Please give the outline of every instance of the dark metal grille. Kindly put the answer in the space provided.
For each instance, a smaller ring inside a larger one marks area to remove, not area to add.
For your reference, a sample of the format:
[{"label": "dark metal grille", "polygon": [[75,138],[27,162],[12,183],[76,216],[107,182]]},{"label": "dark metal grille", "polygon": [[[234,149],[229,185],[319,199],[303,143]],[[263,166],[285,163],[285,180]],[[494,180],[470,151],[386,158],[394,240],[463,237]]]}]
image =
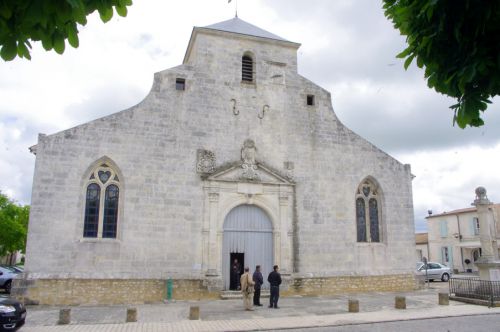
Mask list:
[{"label": "dark metal grille", "polygon": [[450,294],[458,297],[484,300],[493,302],[500,301],[500,281],[495,281],[481,280],[478,278],[451,278],[449,284]]},{"label": "dark metal grille", "polygon": [[94,183],[87,186],[86,203],[85,211],[84,228],[83,237],[97,237],[98,227],[99,212],[100,196],[100,186]]},{"label": "dark metal grille", "polygon": [[365,242],[367,241],[366,230],[366,226],[365,203],[364,199],[360,198],[359,197],[356,201],[356,209],[357,231],[357,241],[360,242]]},{"label": "dark metal grille", "polygon": [[181,90],[181,91],[185,90],[185,79],[181,78],[177,78],[176,81],[176,90]]},{"label": "dark metal grille", "polygon": [[103,238],[116,238],[117,220],[118,207],[119,189],[116,185],[110,185],[106,188],[105,197],[104,211],[103,228]]},{"label": "dark metal grille", "polygon": [[242,80],[245,81],[249,82],[253,82],[253,61],[251,57],[247,56],[243,56],[242,59]]},{"label": "dark metal grille", "polygon": [[369,206],[370,228],[370,233],[371,241],[374,242],[378,242],[380,241],[379,232],[378,207],[377,200],[373,198],[372,197],[369,201]]}]

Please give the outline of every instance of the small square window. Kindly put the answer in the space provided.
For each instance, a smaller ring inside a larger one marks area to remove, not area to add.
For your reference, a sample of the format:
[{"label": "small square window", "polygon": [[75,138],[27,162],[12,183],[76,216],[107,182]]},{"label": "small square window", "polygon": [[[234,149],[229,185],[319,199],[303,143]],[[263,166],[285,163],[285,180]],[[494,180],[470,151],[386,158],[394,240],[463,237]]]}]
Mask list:
[{"label": "small square window", "polygon": [[181,91],[185,90],[185,79],[183,78],[176,78],[176,90],[183,90]]},{"label": "small square window", "polygon": [[314,106],[315,102],[314,104],[314,95],[307,95],[307,105],[310,106]]}]

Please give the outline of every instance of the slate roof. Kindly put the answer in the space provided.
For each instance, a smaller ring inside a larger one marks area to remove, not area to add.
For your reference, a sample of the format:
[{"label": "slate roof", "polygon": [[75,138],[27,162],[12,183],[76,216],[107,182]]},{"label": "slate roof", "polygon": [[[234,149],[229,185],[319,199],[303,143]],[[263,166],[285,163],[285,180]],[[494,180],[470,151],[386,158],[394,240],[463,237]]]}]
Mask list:
[{"label": "slate roof", "polygon": [[237,16],[232,19],[210,25],[203,27],[204,28],[240,34],[259,37],[289,42],[291,42],[283,38],[269,32],[238,18]]}]

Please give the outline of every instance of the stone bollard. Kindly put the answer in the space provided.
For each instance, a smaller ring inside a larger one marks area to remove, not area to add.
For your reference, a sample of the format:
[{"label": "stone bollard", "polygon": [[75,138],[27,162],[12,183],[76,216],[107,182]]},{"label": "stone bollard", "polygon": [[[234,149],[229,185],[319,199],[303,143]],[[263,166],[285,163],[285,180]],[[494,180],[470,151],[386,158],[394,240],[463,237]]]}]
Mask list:
[{"label": "stone bollard", "polygon": [[395,308],[398,309],[406,309],[406,300],[405,296],[396,296],[395,299]]},{"label": "stone bollard", "polygon": [[449,294],[447,293],[439,293],[438,296],[438,301],[439,305],[449,305]]},{"label": "stone bollard", "polygon": [[200,311],[199,306],[191,306],[190,309],[189,316],[189,320],[199,320],[200,318]]},{"label": "stone bollard", "polygon": [[65,325],[70,324],[71,318],[71,309],[67,308],[65,309],[60,309],[59,315],[59,319],[57,323],[59,325]]},{"label": "stone bollard", "polygon": [[127,308],[126,317],[126,322],[137,322],[137,309],[135,308]]},{"label": "stone bollard", "polygon": [[348,302],[348,311],[354,313],[359,312],[359,300],[355,299],[349,299]]}]

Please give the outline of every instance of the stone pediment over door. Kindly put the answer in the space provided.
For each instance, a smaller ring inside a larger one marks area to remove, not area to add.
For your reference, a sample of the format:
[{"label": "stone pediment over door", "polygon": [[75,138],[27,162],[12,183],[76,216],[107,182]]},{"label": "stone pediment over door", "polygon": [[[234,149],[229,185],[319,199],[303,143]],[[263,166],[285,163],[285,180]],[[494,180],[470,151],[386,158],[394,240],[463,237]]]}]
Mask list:
[{"label": "stone pediment over door", "polygon": [[243,163],[236,163],[219,169],[214,173],[207,177],[206,180],[210,181],[233,182],[243,182],[282,185],[292,185],[295,183],[286,176],[259,162],[251,165]]}]

